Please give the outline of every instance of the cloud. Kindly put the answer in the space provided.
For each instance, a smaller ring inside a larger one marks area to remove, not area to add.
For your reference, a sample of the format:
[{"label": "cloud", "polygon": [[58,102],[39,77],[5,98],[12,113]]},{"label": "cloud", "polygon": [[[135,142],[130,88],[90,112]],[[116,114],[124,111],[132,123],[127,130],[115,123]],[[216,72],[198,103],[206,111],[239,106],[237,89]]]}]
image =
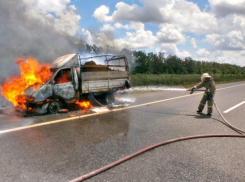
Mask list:
[{"label": "cloud", "polygon": [[114,31],[115,30],[115,26],[114,28],[111,24],[104,24],[102,28],[99,30],[104,31]]},{"label": "cloud", "polygon": [[206,38],[207,42],[211,43],[216,49],[227,50],[241,50],[245,49],[245,39],[244,35],[241,31],[233,30],[235,31],[230,31],[230,32],[224,35],[216,34],[210,34],[206,35]]},{"label": "cloud", "polygon": [[160,9],[155,9],[155,7],[149,6],[145,6],[142,8],[137,5],[133,4],[134,5],[129,5],[123,2],[119,2],[116,6],[117,10],[113,12],[112,17],[111,15],[112,21],[120,22],[118,21],[138,21],[143,23],[152,22],[161,22],[163,17],[162,16],[162,12],[161,14]]},{"label": "cloud", "polygon": [[[106,47],[107,46],[111,46],[115,47],[119,49],[127,48],[128,49],[144,49],[153,48],[158,40],[156,36],[154,35],[153,35],[152,31],[146,30],[145,29],[144,24],[139,22],[130,22],[130,24],[123,25],[119,23],[113,24],[115,25],[108,24],[104,24],[102,28],[101,29],[102,32],[93,32],[89,30],[82,29],[82,34],[84,35],[84,39],[90,44],[94,44],[98,46]],[[119,29],[122,28],[129,30],[133,30],[127,32],[125,37],[118,39],[114,38],[112,30]],[[110,41],[107,40],[109,35],[109,37]]]},{"label": "cloud", "polygon": [[113,31],[117,29],[135,30],[143,30],[144,28],[144,24],[139,22],[131,22],[128,24],[124,25],[120,23],[115,23],[114,25],[108,24],[104,24],[102,28],[101,27],[101,31]]},{"label": "cloud", "polygon": [[95,18],[102,22],[106,22],[111,21],[111,17],[107,16],[107,15],[109,12],[109,7],[107,7],[104,5],[101,6],[95,10],[94,14],[93,15]]},{"label": "cloud", "polygon": [[197,54],[202,57],[206,57],[210,55],[210,52],[203,48],[202,49],[198,49]]},{"label": "cloud", "polygon": [[160,26],[160,30],[157,33],[157,37],[159,41],[159,42],[164,43],[181,43],[185,42],[186,39],[185,38],[181,32],[181,30],[176,28],[174,25],[168,24],[164,24]]},{"label": "cloud", "polygon": [[179,51],[179,50],[175,44],[161,44],[161,47],[159,48],[157,48],[157,52],[162,52],[166,54],[164,55],[175,55],[181,58],[190,57],[191,57],[191,54],[187,51]]},{"label": "cloud", "polygon": [[143,23],[139,22],[130,22],[129,29],[138,30],[144,30],[145,26]]},{"label": "cloud", "polygon": [[232,64],[236,65],[245,66],[245,61],[244,63],[245,55],[245,51],[238,51],[222,50],[218,50],[211,52],[210,52],[205,49],[199,49],[197,52],[198,56],[193,59],[197,60],[206,61],[211,61],[221,63],[225,63]]},{"label": "cloud", "polygon": [[191,40],[190,41],[194,49],[198,48],[197,47],[195,38],[191,38]]},{"label": "cloud", "polygon": [[122,39],[117,39],[116,42],[119,47],[131,49],[145,49],[152,48],[154,47],[157,40],[157,39],[153,34],[151,31],[145,31],[144,29],[140,29],[135,32],[126,32],[126,37],[125,37]]},{"label": "cloud", "polygon": [[154,22],[158,24],[163,24],[165,23],[177,25],[181,30],[189,32],[194,32],[203,33],[217,30],[217,23],[216,18],[213,14],[201,11],[197,5],[192,2],[190,2],[183,0],[173,0],[169,1],[161,0],[154,0],[150,1],[146,0],[141,0],[144,6],[140,8],[137,4],[129,5],[125,3],[121,2],[117,3],[116,6],[117,10],[114,11],[111,16],[108,16],[109,12],[109,8],[108,8],[103,5],[96,9],[94,13],[94,17],[98,19],[99,21],[104,22],[115,22],[132,21],[144,23]]},{"label": "cloud", "polygon": [[216,16],[220,17],[224,17],[230,14],[240,14],[245,15],[244,6],[245,8],[245,1],[243,0],[232,0],[234,1],[228,0],[209,0],[212,10]]},{"label": "cloud", "polygon": [[[154,35],[152,31],[146,30],[144,24],[139,22],[132,22],[124,25],[120,23],[110,24],[104,24],[101,30],[102,32],[98,33],[93,32],[83,29],[82,30],[83,35],[85,36],[86,40],[89,44],[95,44],[99,46],[112,46],[118,48],[116,49],[121,49],[125,48],[130,49],[154,49],[157,44],[162,43],[170,43],[171,46],[175,45],[176,50],[175,52],[182,57],[191,55],[187,51],[180,52],[177,48],[175,44],[183,43],[186,39],[184,35],[182,34],[180,29],[178,29],[172,25],[168,24],[162,24],[158,32]],[[105,32],[109,31],[113,31],[117,29],[126,29],[127,31],[125,37],[116,39],[116,38],[108,42],[105,38],[103,31]]]},{"label": "cloud", "polygon": [[124,25],[120,23],[115,23],[114,26],[116,29],[130,29],[129,26],[130,25],[125,24],[127,25]]}]

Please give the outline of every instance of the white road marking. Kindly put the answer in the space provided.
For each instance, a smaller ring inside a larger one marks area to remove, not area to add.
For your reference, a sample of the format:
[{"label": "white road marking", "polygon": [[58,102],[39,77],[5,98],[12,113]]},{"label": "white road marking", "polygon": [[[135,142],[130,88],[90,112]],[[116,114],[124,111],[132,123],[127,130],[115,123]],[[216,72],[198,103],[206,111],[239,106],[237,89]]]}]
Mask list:
[{"label": "white road marking", "polygon": [[245,103],[245,101],[242,102],[224,111],[223,113],[227,113],[232,110],[240,106]]}]

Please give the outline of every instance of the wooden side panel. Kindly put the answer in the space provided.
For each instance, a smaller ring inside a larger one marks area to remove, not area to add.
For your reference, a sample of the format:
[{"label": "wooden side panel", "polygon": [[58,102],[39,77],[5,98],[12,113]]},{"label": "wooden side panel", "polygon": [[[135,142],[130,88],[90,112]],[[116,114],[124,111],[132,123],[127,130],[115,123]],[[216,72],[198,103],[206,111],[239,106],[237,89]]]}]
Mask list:
[{"label": "wooden side panel", "polygon": [[123,88],[125,84],[126,79],[116,79],[114,80],[106,80],[90,81],[84,81],[82,84],[82,93],[87,93],[92,92],[90,93],[106,92],[111,90],[115,88]]}]

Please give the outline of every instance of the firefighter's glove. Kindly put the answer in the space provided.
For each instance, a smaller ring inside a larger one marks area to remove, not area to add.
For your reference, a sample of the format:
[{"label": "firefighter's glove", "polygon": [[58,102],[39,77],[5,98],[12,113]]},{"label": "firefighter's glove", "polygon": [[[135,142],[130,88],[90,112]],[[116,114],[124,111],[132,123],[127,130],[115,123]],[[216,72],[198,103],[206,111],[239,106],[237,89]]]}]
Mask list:
[{"label": "firefighter's glove", "polygon": [[191,90],[190,94],[194,94],[193,93],[196,89],[196,87],[193,87]]}]

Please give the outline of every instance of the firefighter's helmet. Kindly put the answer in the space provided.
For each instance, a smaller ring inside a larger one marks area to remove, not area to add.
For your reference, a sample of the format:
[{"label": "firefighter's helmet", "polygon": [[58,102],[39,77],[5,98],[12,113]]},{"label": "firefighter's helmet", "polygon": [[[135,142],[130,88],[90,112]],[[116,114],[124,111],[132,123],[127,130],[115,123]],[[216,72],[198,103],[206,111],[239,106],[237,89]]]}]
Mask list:
[{"label": "firefighter's helmet", "polygon": [[208,73],[203,73],[202,77],[201,75],[201,80],[204,81],[204,79],[208,78],[212,78],[211,77]]}]

